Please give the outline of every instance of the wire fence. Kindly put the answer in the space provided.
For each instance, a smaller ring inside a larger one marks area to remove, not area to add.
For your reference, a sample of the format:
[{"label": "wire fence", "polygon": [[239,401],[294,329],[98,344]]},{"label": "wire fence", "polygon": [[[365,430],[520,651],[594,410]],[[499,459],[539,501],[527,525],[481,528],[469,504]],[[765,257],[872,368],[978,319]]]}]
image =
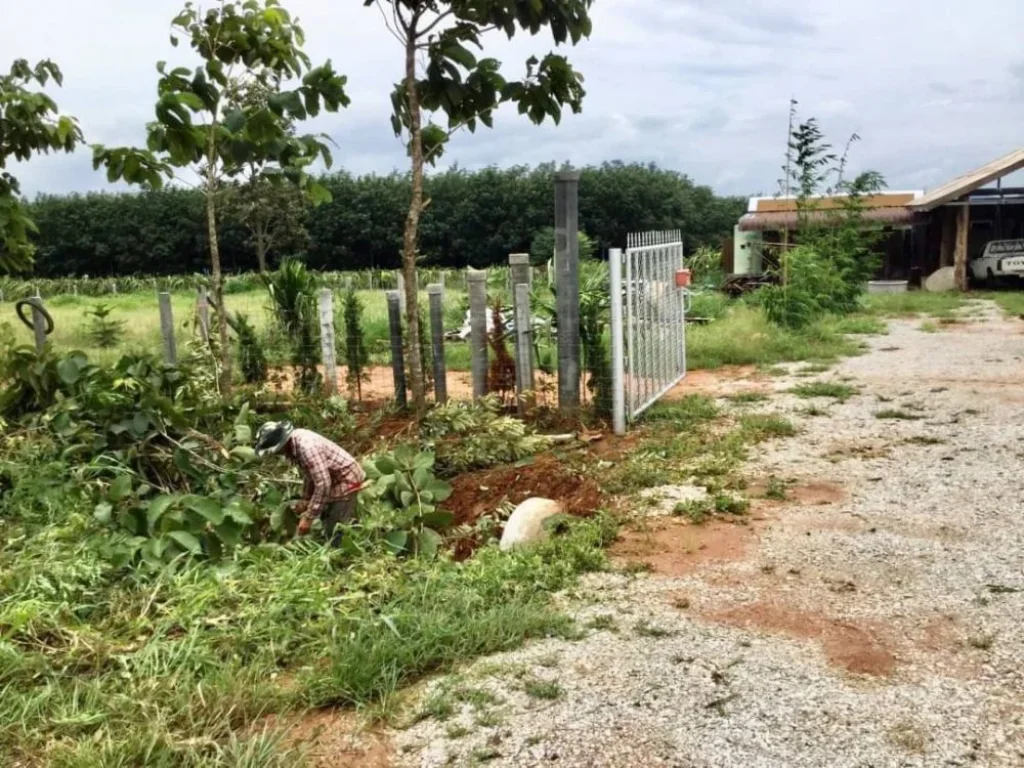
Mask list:
[{"label": "wire fence", "polygon": [[[309,295],[305,329],[272,302],[262,281],[243,291],[238,283],[225,297],[225,307],[232,320],[229,341],[235,376],[282,392],[303,389],[371,402],[411,400],[413,344],[420,353],[427,400],[470,400],[489,393],[524,416],[534,409],[585,408],[610,418],[614,396],[608,264],[586,260],[579,265],[578,328],[569,327],[561,338],[557,290],[547,269],[532,267],[526,254],[513,254],[508,267],[456,272],[419,271],[420,330],[413,340],[406,322],[404,285],[393,272],[376,275],[371,289],[370,273],[315,274],[316,296]],[[126,352],[158,353],[175,364],[201,350],[211,336],[216,346],[218,322],[203,282],[196,287],[155,291],[147,284],[136,290],[106,294],[64,293],[32,299],[53,319],[53,330],[45,339],[57,351],[82,350],[97,362],[112,362]],[[358,334],[354,334],[344,306],[350,286],[360,305]],[[576,381],[558,378],[567,356],[575,361]],[[34,343],[33,330],[17,324],[18,341]],[[31,323],[33,306],[22,304],[23,312]]]}]

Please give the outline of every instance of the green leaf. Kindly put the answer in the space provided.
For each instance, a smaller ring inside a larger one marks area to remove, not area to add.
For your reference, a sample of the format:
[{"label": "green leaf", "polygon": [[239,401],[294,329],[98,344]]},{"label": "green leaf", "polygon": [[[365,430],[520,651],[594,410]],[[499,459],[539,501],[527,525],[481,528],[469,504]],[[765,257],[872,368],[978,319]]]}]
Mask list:
[{"label": "green leaf", "polygon": [[254,449],[249,446],[238,446],[231,450],[231,455],[247,463],[251,463],[256,461],[257,457]]},{"label": "green leaf", "polygon": [[436,502],[440,502],[445,500],[451,496],[452,492],[451,486],[447,483],[439,479],[435,478],[425,486],[425,490],[430,493]]},{"label": "green leaf", "polygon": [[150,503],[147,510],[147,524],[150,531],[155,530],[156,524],[163,515],[169,506],[176,501],[177,497],[170,495],[160,495],[153,499]]},{"label": "green leaf", "polygon": [[233,547],[237,546],[241,543],[244,527],[239,523],[231,519],[225,519],[222,523],[216,526],[214,530],[219,538],[225,543]]},{"label": "green leaf", "polygon": [[72,385],[79,380],[80,373],[80,369],[75,359],[68,357],[59,361],[56,366],[58,375],[62,382],[67,385]]},{"label": "green leaf", "polygon": [[310,180],[306,187],[307,196],[311,203],[315,207],[324,204],[330,204],[333,200],[333,196],[329,190],[324,186],[315,181]]},{"label": "green leaf", "polygon": [[413,484],[417,490],[426,488],[433,478],[433,476],[429,469],[422,467],[418,467],[413,473]]},{"label": "green leaf", "polygon": [[188,552],[195,554],[202,552],[202,547],[200,541],[192,534],[186,531],[179,530],[166,533],[166,536],[174,541]]},{"label": "green leaf", "polygon": [[248,512],[243,507],[243,502],[236,500],[227,506],[224,510],[227,516],[236,522],[245,525],[252,525],[253,521]]},{"label": "green leaf", "polygon": [[95,506],[93,515],[96,520],[102,524],[108,524],[111,522],[112,514],[112,504],[105,502],[101,502]]},{"label": "green leaf", "polygon": [[429,528],[425,528],[417,534],[416,547],[416,551],[417,555],[431,558],[435,556],[443,543],[443,538],[435,531]]},{"label": "green leaf", "polygon": [[389,456],[383,456],[375,460],[375,466],[378,472],[382,475],[390,475],[395,473],[399,468],[399,466],[395,459]]},{"label": "green leaf", "polygon": [[435,463],[435,456],[434,452],[429,451],[425,451],[419,453],[415,458],[413,464],[415,468],[428,470],[432,469]]},{"label": "green leaf", "polygon": [[409,541],[409,534],[404,531],[392,531],[385,536],[385,542],[388,548],[394,553],[398,554],[406,551]]},{"label": "green leaf", "polygon": [[225,514],[224,508],[215,500],[208,497],[194,496],[190,496],[186,498],[185,504],[187,508],[195,512],[214,525],[218,525],[223,521]]},{"label": "green leaf", "polygon": [[415,499],[415,494],[410,491],[404,491],[404,490],[400,492],[400,500],[403,507],[409,507]]},{"label": "green leaf", "polygon": [[425,514],[420,519],[423,525],[439,530],[443,530],[451,526],[455,518],[454,514],[445,510],[435,510]]},{"label": "green leaf", "polygon": [[252,429],[246,424],[235,424],[234,437],[235,442],[244,445],[252,444]]},{"label": "green leaf", "polygon": [[132,489],[132,477],[127,474],[121,474],[110,485],[107,496],[111,502],[119,502],[129,495]]}]

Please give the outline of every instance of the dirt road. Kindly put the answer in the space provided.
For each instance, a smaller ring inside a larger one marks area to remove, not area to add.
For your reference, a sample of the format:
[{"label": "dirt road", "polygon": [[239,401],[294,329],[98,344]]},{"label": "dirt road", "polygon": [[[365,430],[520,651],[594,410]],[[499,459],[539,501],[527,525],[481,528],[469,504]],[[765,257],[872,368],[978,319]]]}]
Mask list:
[{"label": "dirt road", "polygon": [[616,546],[620,562],[643,561],[652,571],[597,574],[563,602],[588,630],[580,641],[550,640],[474,664],[462,675],[432,682],[425,693],[453,692],[456,708],[447,719],[428,718],[395,736],[398,764],[410,766],[474,765],[511,766],[1020,766],[1024,758],[1024,323],[1002,319],[991,305],[973,305],[966,322],[924,333],[920,321],[895,321],[888,335],[870,338],[870,352],[815,377],[824,381],[846,377],[861,390],[845,403],[815,402],[827,415],[807,415],[809,402],[784,393],[796,379],[772,379],[772,400],[742,407],[783,412],[801,428],[798,437],[762,445],[745,470],[753,489],[786,487],[786,500],[755,500],[746,526],[717,523],[696,528],[671,517],[648,519]]}]

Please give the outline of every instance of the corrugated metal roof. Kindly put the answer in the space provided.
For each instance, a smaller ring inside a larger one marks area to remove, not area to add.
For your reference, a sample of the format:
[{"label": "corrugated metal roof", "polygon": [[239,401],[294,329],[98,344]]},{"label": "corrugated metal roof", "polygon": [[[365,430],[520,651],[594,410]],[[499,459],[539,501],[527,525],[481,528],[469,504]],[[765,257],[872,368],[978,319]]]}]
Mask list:
[{"label": "corrugated metal roof", "polygon": [[[785,229],[795,229],[800,221],[798,211],[780,211],[749,213],[740,218],[738,225],[741,231],[777,231]],[[863,210],[861,214],[864,220],[895,226],[912,224],[915,218],[915,212],[904,205],[897,206],[870,208]],[[818,210],[807,214],[811,221],[827,221],[828,216],[827,212]]]},{"label": "corrugated metal roof", "polygon": [[927,211],[957,199],[984,186],[1001,177],[1024,168],[1024,149],[1018,149],[980,168],[962,175],[909,203],[912,208],[922,211]]}]

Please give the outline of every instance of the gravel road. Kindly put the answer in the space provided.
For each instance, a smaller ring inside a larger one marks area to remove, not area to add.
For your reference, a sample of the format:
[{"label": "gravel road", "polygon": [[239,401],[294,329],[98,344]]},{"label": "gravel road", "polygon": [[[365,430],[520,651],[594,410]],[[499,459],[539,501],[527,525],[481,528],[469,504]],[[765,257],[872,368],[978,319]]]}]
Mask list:
[{"label": "gravel road", "polygon": [[[752,497],[774,477],[787,486],[787,500],[755,500],[747,525],[716,523],[695,528],[672,518],[645,518],[613,550],[623,561],[642,560],[653,569],[646,573],[613,572],[589,576],[575,593],[558,598],[588,631],[578,642],[552,639],[479,661],[457,676],[431,681],[423,696],[445,691],[458,707],[447,719],[427,718],[394,736],[398,764],[406,766],[789,766],[1024,766],[1024,450],[1024,323],[1003,319],[992,304],[975,303],[964,312],[964,322],[925,333],[920,320],[893,321],[888,335],[869,338],[870,351],[813,378],[740,379],[717,383],[717,390],[760,388],[773,391],[771,401],[729,408],[785,413],[800,429],[798,436],[761,445],[745,469]],[[809,401],[784,393],[795,381],[848,379],[860,392],[846,402],[810,401],[829,415],[808,415]]]}]

